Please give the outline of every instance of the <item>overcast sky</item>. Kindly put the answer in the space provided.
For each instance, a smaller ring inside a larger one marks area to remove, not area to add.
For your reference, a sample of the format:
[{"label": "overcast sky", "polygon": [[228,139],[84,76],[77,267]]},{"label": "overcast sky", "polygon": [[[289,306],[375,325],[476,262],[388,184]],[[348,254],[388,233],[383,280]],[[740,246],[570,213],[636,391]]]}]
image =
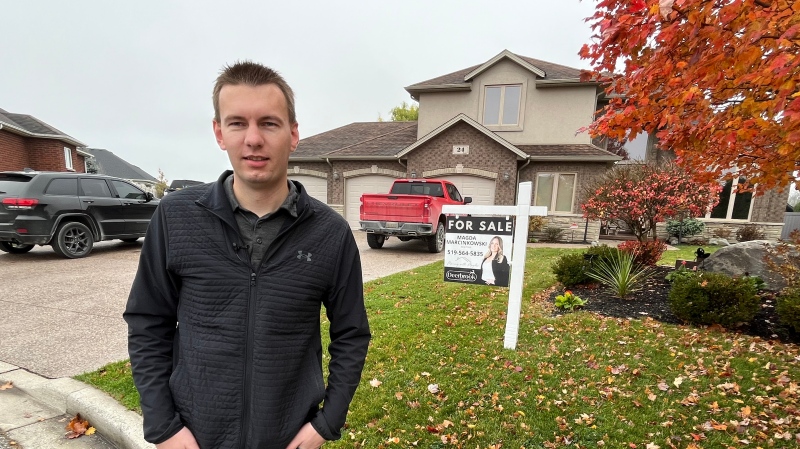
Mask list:
[{"label": "overcast sky", "polygon": [[579,68],[589,68],[576,54],[592,33],[584,19],[593,13],[594,0],[475,1],[471,0],[333,1],[168,1],[140,0],[129,2],[74,0],[4,1],[0,21],[5,43],[0,48],[0,109],[33,115],[93,148],[105,148],[156,177],[160,167],[169,179],[213,180],[230,165],[225,154],[216,146],[211,129],[213,82],[223,64],[246,58],[269,65],[281,72],[295,91],[301,139],[357,121],[373,121],[410,97],[403,87],[484,62],[505,49],[522,55]]}]

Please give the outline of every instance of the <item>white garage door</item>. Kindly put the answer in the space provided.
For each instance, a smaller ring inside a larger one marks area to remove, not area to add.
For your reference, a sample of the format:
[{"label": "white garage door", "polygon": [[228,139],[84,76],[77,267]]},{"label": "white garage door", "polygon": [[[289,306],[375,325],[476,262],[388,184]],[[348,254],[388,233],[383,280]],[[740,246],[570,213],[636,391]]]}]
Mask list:
[{"label": "white garage door", "polygon": [[300,182],[309,194],[311,196],[327,204],[328,200],[327,196],[327,179],[305,175],[288,175],[289,179],[291,180]]},{"label": "white garage door", "polygon": [[345,185],[345,217],[350,224],[352,228],[359,228],[360,203],[360,198],[363,193],[372,193],[385,194],[389,192],[395,178],[386,176],[376,175],[370,175],[351,178],[346,180]]},{"label": "white garage door", "polygon": [[439,177],[439,179],[443,179],[451,182],[456,186],[463,197],[472,197],[472,204],[477,205],[495,205],[495,191],[496,181],[491,179],[481,178],[472,176],[458,175],[454,176],[449,176]]}]

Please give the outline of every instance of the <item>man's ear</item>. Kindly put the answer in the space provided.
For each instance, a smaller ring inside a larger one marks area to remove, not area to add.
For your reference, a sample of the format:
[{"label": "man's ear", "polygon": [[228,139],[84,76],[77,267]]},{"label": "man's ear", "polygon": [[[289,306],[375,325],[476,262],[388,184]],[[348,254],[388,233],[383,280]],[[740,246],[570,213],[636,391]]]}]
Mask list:
[{"label": "man's ear", "polygon": [[291,152],[295,151],[299,143],[299,133],[298,124],[296,121],[291,127]]},{"label": "man's ear", "polygon": [[226,150],[222,134],[221,125],[214,119],[212,122],[212,126],[216,141],[221,150],[225,151]]}]

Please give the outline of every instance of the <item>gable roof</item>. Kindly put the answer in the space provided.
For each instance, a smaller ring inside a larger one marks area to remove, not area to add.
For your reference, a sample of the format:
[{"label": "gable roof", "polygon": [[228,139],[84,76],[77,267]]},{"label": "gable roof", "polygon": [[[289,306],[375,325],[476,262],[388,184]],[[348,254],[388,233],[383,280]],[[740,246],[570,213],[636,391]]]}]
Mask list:
[{"label": "gable roof", "polygon": [[416,140],[417,128],[417,121],[411,122],[358,122],[347,125],[300,140],[297,148],[290,157],[290,161],[312,160],[316,161],[327,158],[371,158],[395,158],[395,154]]},{"label": "gable roof", "polygon": [[98,173],[104,174],[124,179],[157,182],[157,179],[147,173],[137,166],[131,164],[117,156],[113,153],[105,149],[89,148],[84,148],[83,150],[93,156],[96,160]]},{"label": "gable roof", "polygon": [[77,147],[85,147],[85,144],[42,121],[30,115],[13,113],[0,109],[0,129],[6,129],[11,132],[29,137],[40,138],[47,138],[59,140],[68,143]]},{"label": "gable roof", "polygon": [[528,155],[507,141],[474,120],[462,113],[459,114],[435,129],[398,153],[396,157],[401,157],[419,147],[458,123],[463,122],[469,125],[515,154],[522,159],[527,159]]},{"label": "gable roof", "polygon": [[[538,83],[554,84],[559,83],[566,83],[571,84],[580,83],[581,70],[516,54],[504,49],[502,52],[484,63],[476,65],[408,86],[404,89],[416,99],[416,95],[423,92],[442,91],[471,90],[472,80],[477,76],[502,60],[507,59],[512,61],[536,75]],[[584,84],[591,85],[596,84],[596,82],[587,82]]]}]

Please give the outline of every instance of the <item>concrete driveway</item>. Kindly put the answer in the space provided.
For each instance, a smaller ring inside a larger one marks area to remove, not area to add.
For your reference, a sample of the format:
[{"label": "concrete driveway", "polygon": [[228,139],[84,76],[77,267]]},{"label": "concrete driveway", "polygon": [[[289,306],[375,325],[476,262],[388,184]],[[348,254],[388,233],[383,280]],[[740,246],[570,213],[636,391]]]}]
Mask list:
[{"label": "concrete driveway", "polygon": [[[127,244],[117,241],[97,243],[91,255],[84,259],[67,260],[56,255],[50,247],[37,247],[27,254],[13,255],[0,252],[0,277],[2,284],[0,297],[0,361],[15,365],[49,378],[70,376],[94,370],[108,363],[127,358],[127,327],[122,318],[127,297],[137,266],[142,243]],[[365,233],[353,231],[361,253],[365,281],[407,270],[442,259],[444,254],[428,254],[422,241],[401,242],[395,238],[387,240],[382,250],[373,250],[367,246]]]}]

